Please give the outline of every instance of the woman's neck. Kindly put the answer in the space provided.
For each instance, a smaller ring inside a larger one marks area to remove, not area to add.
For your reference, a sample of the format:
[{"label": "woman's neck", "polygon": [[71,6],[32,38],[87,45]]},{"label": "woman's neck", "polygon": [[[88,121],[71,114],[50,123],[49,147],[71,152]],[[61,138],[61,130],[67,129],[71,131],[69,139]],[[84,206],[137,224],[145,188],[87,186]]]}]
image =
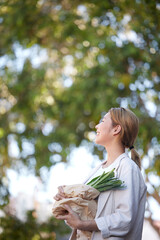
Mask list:
[{"label": "woman's neck", "polygon": [[118,146],[114,147],[114,148],[110,146],[108,149],[108,147],[106,148],[107,154],[108,158],[107,156],[107,160],[103,165],[103,167],[107,167],[113,163],[119,156],[125,152],[125,148],[123,146],[119,146],[118,148]]}]

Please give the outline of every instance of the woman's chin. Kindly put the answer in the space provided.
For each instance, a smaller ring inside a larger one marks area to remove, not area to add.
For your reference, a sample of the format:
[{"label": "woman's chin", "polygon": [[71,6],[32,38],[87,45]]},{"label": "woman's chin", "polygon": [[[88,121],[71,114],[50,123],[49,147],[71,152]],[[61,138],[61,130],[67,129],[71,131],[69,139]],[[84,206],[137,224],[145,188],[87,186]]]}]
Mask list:
[{"label": "woman's chin", "polygon": [[97,137],[96,137],[94,141],[96,145],[97,144],[101,144],[100,143]]}]

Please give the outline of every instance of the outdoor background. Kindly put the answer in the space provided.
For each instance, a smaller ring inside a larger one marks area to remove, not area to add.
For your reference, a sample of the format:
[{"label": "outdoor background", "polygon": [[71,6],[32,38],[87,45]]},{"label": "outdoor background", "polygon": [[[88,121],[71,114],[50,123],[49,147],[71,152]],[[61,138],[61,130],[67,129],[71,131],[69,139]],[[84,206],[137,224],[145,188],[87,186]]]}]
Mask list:
[{"label": "outdoor background", "polygon": [[104,149],[94,144],[95,126],[106,111],[113,107],[128,107],[139,117],[140,123],[139,134],[135,146],[142,158],[142,172],[148,188],[145,218],[154,228],[157,235],[160,216],[160,100],[160,1],[136,0],[44,0],[0,0],[0,7],[0,240],[16,240],[63,239],[71,231],[64,223],[53,218],[51,214],[53,199],[57,185],[78,182],[101,160],[107,158]]}]

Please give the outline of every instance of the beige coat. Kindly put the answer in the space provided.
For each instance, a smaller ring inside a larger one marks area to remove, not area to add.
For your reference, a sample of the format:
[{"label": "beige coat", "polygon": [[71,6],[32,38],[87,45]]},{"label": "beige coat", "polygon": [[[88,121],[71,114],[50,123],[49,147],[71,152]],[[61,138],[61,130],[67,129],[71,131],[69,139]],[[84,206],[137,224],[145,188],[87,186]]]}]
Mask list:
[{"label": "beige coat", "polygon": [[[146,198],[146,186],[143,179],[142,175],[137,165],[124,153],[118,157],[115,161],[114,167],[115,167],[116,176],[125,182],[126,188],[122,190],[112,190],[104,192],[99,195],[97,212],[95,220],[100,231],[92,233],[92,240],[104,240],[102,239],[111,240],[141,240],[142,231],[144,215]],[[69,240],[75,240],[75,232],[74,230]],[[101,165],[94,171],[95,173]],[[88,177],[90,178],[94,173],[93,173]]]}]

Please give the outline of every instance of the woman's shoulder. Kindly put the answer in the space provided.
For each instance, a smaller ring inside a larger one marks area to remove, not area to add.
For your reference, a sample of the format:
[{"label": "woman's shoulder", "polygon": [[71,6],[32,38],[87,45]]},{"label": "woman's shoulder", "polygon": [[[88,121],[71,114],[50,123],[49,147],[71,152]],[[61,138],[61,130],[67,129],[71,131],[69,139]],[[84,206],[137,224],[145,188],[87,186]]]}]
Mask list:
[{"label": "woman's shoulder", "polygon": [[129,176],[129,178],[134,179],[140,183],[142,187],[146,188],[146,187],[143,176],[142,175],[141,171],[136,163],[126,154],[125,158],[122,159],[120,165],[119,172],[121,177],[123,178],[125,175],[125,177]]},{"label": "woman's shoulder", "polygon": [[129,156],[127,153],[125,153],[123,158],[122,158],[121,162],[122,166],[124,164],[129,167],[132,168],[137,168],[138,166]]},{"label": "woman's shoulder", "polygon": [[141,172],[137,164],[126,154],[125,154],[123,158],[122,158],[120,162],[119,167],[121,170],[122,171],[126,173],[129,172],[135,172],[139,174],[141,173]]}]

